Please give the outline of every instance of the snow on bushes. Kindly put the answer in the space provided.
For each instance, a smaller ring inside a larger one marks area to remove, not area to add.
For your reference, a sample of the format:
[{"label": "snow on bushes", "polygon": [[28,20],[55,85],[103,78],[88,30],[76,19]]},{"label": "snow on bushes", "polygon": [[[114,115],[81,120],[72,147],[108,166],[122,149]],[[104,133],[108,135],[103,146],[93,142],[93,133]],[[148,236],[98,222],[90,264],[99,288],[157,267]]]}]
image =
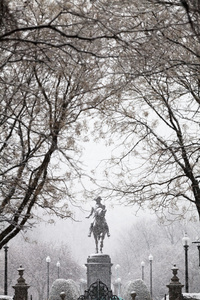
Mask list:
[{"label": "snow on bushes", "polygon": [[56,280],[55,280],[52,286],[50,291],[49,300],[61,300],[60,293],[63,292],[66,294],[65,299],[66,300],[77,300],[78,296],[79,298],[79,293],[78,288],[76,284],[73,280],[69,279],[68,280],[64,279],[58,279]]},{"label": "snow on bushes", "polygon": [[150,300],[150,294],[143,280],[139,279],[136,280],[128,282],[125,286],[123,290],[123,298],[126,300],[132,300],[131,295],[131,294],[133,291],[136,292],[136,300]]}]

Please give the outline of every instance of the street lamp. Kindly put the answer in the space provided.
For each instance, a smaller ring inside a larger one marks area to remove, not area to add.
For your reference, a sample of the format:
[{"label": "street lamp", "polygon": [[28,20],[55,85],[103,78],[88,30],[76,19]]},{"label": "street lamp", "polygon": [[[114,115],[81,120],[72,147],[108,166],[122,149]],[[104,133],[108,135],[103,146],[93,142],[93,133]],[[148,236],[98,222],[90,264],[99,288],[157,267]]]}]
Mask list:
[{"label": "street lamp", "polygon": [[121,292],[121,278],[117,278],[116,280],[117,288],[117,295],[119,299]]},{"label": "street lamp", "polygon": [[59,280],[59,274],[60,268],[60,264],[59,260],[56,264],[57,268],[57,273],[58,271],[57,275],[58,273],[57,277]]},{"label": "street lamp", "polygon": [[46,257],[47,269],[47,300],[49,299],[49,268],[51,260],[49,256]]},{"label": "street lamp", "polygon": [[185,234],[183,238],[182,237],[182,242],[184,247],[185,253],[185,292],[188,293],[189,291],[188,273],[188,252],[189,244],[190,240],[186,233]]},{"label": "street lamp", "polygon": [[117,263],[115,267],[116,273],[116,277],[119,277],[119,273],[120,265],[118,264]]},{"label": "street lamp", "polygon": [[117,290],[117,296],[120,297],[121,289],[121,278],[119,278],[119,271],[121,267],[119,264],[116,264],[115,268],[117,280],[116,278],[115,282]]},{"label": "street lamp", "polygon": [[191,243],[197,244],[197,248],[199,253],[199,268],[200,266],[200,242],[198,237],[195,239],[197,240]]},{"label": "street lamp", "polygon": [[4,277],[4,295],[7,295],[8,290],[7,285],[8,279],[7,281],[8,266],[8,258],[7,253],[8,255],[8,248],[10,248],[6,245],[4,246],[5,254],[5,262]]},{"label": "street lamp", "polygon": [[150,253],[149,257],[150,267],[150,294],[152,300],[152,294],[153,296],[152,289],[152,267],[153,257]]},{"label": "street lamp", "polygon": [[144,270],[145,262],[143,261],[141,262],[142,274],[142,279],[144,282]]}]

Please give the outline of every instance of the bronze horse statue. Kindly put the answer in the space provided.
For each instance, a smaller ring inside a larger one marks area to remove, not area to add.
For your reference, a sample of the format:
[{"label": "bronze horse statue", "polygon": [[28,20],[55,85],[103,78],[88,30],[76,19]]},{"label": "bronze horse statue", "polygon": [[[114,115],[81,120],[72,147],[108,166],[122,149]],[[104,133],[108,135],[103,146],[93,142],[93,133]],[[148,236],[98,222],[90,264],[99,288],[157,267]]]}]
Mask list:
[{"label": "bronze horse statue", "polygon": [[[110,236],[109,229],[108,225],[105,218],[106,210],[107,212],[105,205],[104,206],[101,202],[101,197],[98,197],[95,199],[94,200],[96,203],[95,207],[92,207],[90,214],[85,218],[90,218],[92,215],[94,219],[90,226],[88,237],[91,237],[92,232],[95,240],[96,248],[96,253],[98,253],[100,249],[101,254],[102,252],[103,247],[103,243],[106,233],[108,237]],[[99,241],[100,243],[100,248],[99,245]]]},{"label": "bronze horse statue", "polygon": [[95,241],[96,249],[96,253],[102,253],[103,246],[103,242],[106,235],[106,233],[108,237],[110,236],[109,231],[109,230],[105,217],[106,210],[101,208],[96,209],[95,218],[93,225],[92,231]]}]

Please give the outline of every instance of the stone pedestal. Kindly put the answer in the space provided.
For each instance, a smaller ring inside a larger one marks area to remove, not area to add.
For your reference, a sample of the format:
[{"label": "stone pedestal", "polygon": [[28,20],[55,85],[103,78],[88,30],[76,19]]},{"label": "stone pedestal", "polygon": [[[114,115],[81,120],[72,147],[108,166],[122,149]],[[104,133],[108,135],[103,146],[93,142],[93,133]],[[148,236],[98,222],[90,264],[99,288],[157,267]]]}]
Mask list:
[{"label": "stone pedestal", "polygon": [[98,280],[98,279],[103,282],[107,286],[110,291],[111,287],[111,269],[112,265],[110,256],[105,254],[93,254],[88,257],[86,266],[87,268],[87,288],[89,288],[91,284],[92,284]]},{"label": "stone pedestal", "polygon": [[173,277],[171,278],[171,282],[167,286],[169,289],[169,300],[182,300],[183,298],[182,293],[182,289],[183,285],[179,282],[179,278],[177,276],[178,269],[175,264],[173,268],[172,267]]},{"label": "stone pedestal", "polygon": [[28,289],[30,286],[26,284],[24,277],[23,279],[23,274],[24,270],[21,265],[20,268],[18,270],[20,276],[17,281],[17,284],[14,286],[13,287],[15,291],[14,298],[14,300],[28,300]]}]

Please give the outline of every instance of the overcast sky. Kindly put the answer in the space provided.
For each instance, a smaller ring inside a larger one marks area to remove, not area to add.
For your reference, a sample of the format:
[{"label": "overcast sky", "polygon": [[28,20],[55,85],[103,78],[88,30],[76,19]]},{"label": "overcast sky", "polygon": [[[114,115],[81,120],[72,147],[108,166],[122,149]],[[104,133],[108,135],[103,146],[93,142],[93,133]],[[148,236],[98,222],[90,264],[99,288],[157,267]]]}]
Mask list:
[{"label": "overcast sky", "polygon": [[[79,222],[75,222],[69,219],[65,220],[59,220],[59,218],[55,224],[46,224],[42,223],[38,225],[35,229],[28,233],[32,240],[36,240],[41,239],[41,240],[55,243],[59,245],[61,243],[65,243],[69,244],[72,251],[74,257],[80,265],[85,264],[89,255],[95,253],[95,244],[93,236],[88,237],[89,229],[92,218],[88,219],[84,218],[88,215],[88,213],[78,210],[77,211],[76,217]],[[117,206],[112,207],[108,207],[106,219],[110,229],[111,236],[105,238],[104,243],[103,253],[108,254],[112,257],[115,253],[116,249],[120,243],[120,239],[123,235],[125,230],[129,228],[133,223],[133,222],[144,214],[142,212],[135,216],[135,212],[133,208],[121,206]],[[93,203],[91,200],[91,206]]]},{"label": "overcast sky", "polygon": [[[66,243],[70,246],[73,256],[81,266],[87,262],[87,257],[95,252],[95,244],[93,236],[89,238],[88,236],[90,224],[92,222],[92,218],[88,219],[85,217],[89,215],[91,207],[95,204],[93,199],[85,199],[85,205],[83,202],[83,211],[77,208],[75,216],[77,222],[71,220],[71,219],[64,220],[56,219],[56,224],[49,224],[43,223],[39,224],[28,233],[28,235],[33,241],[38,240],[50,242],[58,244],[62,243]],[[103,197],[103,192],[102,194],[102,203],[106,205],[107,210],[106,219],[110,229],[111,236],[105,238],[104,243],[103,253],[108,254],[112,257],[120,243],[120,240],[124,233],[133,223],[137,219],[144,216],[144,212],[140,212],[136,214],[136,208],[132,207],[126,207],[123,205],[118,205],[114,203],[106,203]],[[111,148],[106,147],[101,143],[94,143],[90,142],[90,143],[85,144],[85,151],[83,155],[84,164],[88,169],[88,171],[96,167],[103,160],[101,159],[109,158],[111,153]],[[148,214],[148,213],[145,214],[145,218]],[[64,201],[68,201],[65,198]]]}]

